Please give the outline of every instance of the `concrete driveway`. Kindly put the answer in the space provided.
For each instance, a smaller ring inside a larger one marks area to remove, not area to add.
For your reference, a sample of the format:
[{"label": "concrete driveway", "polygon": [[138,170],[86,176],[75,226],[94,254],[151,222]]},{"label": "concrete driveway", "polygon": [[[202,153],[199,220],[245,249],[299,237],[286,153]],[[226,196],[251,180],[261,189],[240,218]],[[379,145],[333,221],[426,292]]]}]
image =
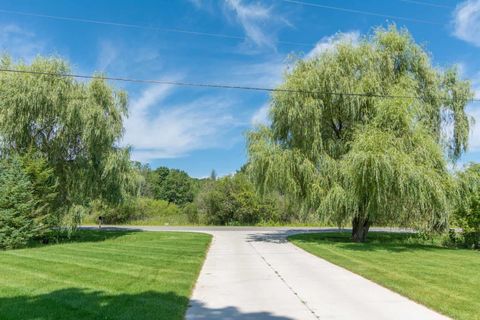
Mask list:
[{"label": "concrete driveway", "polygon": [[161,227],[139,227],[139,229],[151,231],[190,231],[211,233],[214,238],[192,296],[186,316],[186,320],[213,319],[271,320],[348,319],[448,319],[433,311],[355,274],[312,255],[300,249],[286,241],[286,236],[299,232],[328,231],[327,229],[285,228]]}]

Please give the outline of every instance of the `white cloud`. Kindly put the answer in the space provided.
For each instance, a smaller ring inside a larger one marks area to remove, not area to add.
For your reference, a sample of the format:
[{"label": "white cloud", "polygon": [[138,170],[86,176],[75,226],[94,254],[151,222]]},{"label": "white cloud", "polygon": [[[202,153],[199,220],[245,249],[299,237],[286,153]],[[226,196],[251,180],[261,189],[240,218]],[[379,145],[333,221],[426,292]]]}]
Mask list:
[{"label": "white cloud", "polygon": [[330,50],[339,42],[348,42],[354,44],[358,43],[360,36],[360,31],[351,31],[349,32],[341,33],[337,33],[331,36],[326,36],[321,39],[315,46],[311,51],[306,54],[306,58],[309,59],[325,51]]},{"label": "white cloud", "polygon": [[468,115],[472,117],[474,121],[474,122],[471,127],[469,141],[469,150],[472,151],[479,151],[480,149],[480,105],[476,104],[477,105],[470,105],[466,110]]},{"label": "white cloud", "polygon": [[252,126],[263,125],[268,125],[270,122],[269,116],[270,104],[266,103],[257,110],[256,110],[251,119],[251,122]]},{"label": "white cloud", "polygon": [[225,0],[226,6],[229,11],[233,11],[237,20],[243,28],[247,38],[249,41],[259,47],[268,47],[274,49],[276,40],[276,32],[274,31],[275,25],[281,24],[282,25],[291,25],[286,19],[274,13],[271,7],[266,7],[258,3],[246,3],[242,0]]},{"label": "white cloud", "polygon": [[[167,86],[152,86],[145,90],[139,98],[132,102],[130,116],[125,123],[126,132],[123,142],[133,147],[132,158],[139,161],[148,162],[154,159],[179,157],[187,154],[192,151],[223,145],[228,143],[225,133],[235,125],[234,119],[228,112],[229,100],[219,97],[205,97],[196,99],[187,104],[179,105],[169,105],[164,101],[172,93],[172,88]],[[154,113],[155,109],[159,112]]]},{"label": "white cloud", "polygon": [[461,3],[457,6],[454,12],[453,24],[454,28],[454,34],[456,37],[472,44],[480,47],[480,0],[469,0]]},{"label": "white cloud", "polygon": [[258,4],[245,4],[240,0],[226,0],[226,4],[234,11],[238,20],[242,26],[248,38],[253,42],[259,46],[265,46],[272,47],[274,46],[273,39],[263,31],[262,25],[271,18],[271,10]]},{"label": "white cloud", "polygon": [[21,59],[28,63],[39,54],[43,53],[45,47],[45,43],[37,39],[36,35],[32,32],[26,30],[14,24],[10,24],[6,25],[0,26],[0,52],[9,54],[15,59]]}]

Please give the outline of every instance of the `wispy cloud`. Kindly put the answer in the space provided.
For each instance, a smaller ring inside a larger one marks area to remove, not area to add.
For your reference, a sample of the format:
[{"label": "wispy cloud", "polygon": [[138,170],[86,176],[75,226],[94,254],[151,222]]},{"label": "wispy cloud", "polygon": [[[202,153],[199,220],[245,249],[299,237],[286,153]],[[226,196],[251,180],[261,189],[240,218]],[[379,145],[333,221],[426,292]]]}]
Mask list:
[{"label": "wispy cloud", "polygon": [[263,49],[270,49],[276,51],[277,35],[278,31],[284,27],[291,27],[293,26],[285,16],[284,14],[280,13],[274,5],[266,5],[260,1],[242,0],[225,0],[221,1],[215,0],[188,0],[195,8],[208,11],[212,14],[216,13],[218,9],[223,9],[223,13],[227,20],[233,23],[238,24],[242,27],[245,35],[245,41],[242,46],[242,53],[258,53]]},{"label": "wispy cloud", "polygon": [[270,105],[271,104],[267,103],[263,105],[257,110],[256,110],[251,119],[251,124],[252,126],[263,125],[268,125],[270,122],[269,115]]},{"label": "wispy cloud", "polygon": [[17,59],[21,59],[29,63],[36,56],[44,52],[45,42],[37,38],[35,33],[20,27],[14,24],[10,24],[6,25],[0,26],[0,50],[2,53],[6,53]]},{"label": "wispy cloud", "polygon": [[169,104],[165,101],[173,92],[173,88],[166,86],[152,86],[143,91],[140,97],[132,102],[130,115],[125,124],[126,131],[123,143],[133,147],[132,157],[136,160],[147,162],[156,159],[181,157],[192,151],[225,145],[226,133],[230,129],[235,126],[235,120],[229,112],[229,100],[222,97],[202,97],[185,104]]},{"label": "wispy cloud", "polygon": [[234,12],[238,21],[244,30],[247,38],[260,47],[264,46],[273,48],[275,39],[270,35],[266,33],[264,29],[265,23],[272,19],[272,13],[271,8],[263,6],[257,3],[253,4],[247,4],[240,0],[226,0],[227,7]]},{"label": "wispy cloud", "polygon": [[454,35],[458,38],[474,45],[480,47],[480,0],[468,0],[459,4],[455,9],[453,17]]},{"label": "wispy cloud", "polygon": [[97,67],[98,71],[104,72],[118,59],[119,53],[117,47],[110,41],[102,41],[100,44],[100,48],[97,60]]},{"label": "wispy cloud", "polygon": [[478,103],[470,105],[467,109],[467,112],[469,116],[473,118],[474,122],[471,127],[469,141],[469,147],[470,151],[480,151],[480,105]]},{"label": "wispy cloud", "polygon": [[340,32],[330,36],[326,36],[320,39],[315,46],[311,51],[306,54],[306,58],[309,59],[325,51],[330,50],[339,42],[349,42],[354,44],[359,42],[360,36],[360,32],[355,30],[355,31],[346,32],[344,33]]},{"label": "wispy cloud", "polygon": [[114,40],[106,38],[108,39],[102,39],[98,42],[97,57],[95,65],[95,71],[106,72],[112,72],[115,74],[129,75],[134,73],[136,77],[147,76],[153,72],[159,73],[164,68],[162,61],[160,61],[160,55],[157,48],[149,44],[140,43],[128,44],[121,40]]}]

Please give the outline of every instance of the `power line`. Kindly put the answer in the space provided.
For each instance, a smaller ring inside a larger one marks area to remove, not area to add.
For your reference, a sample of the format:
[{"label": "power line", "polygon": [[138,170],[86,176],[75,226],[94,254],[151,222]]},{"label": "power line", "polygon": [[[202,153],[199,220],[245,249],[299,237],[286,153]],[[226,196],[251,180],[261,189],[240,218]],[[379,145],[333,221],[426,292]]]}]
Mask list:
[{"label": "power line", "polygon": [[332,10],[340,11],[350,13],[366,15],[386,18],[393,19],[402,20],[412,22],[427,24],[434,25],[444,25],[443,23],[427,20],[413,18],[397,16],[384,14],[373,12],[353,9],[341,7],[332,6],[315,3],[301,1],[293,0],[282,0],[283,2],[293,4],[313,7]]},{"label": "power line", "polygon": [[[213,37],[227,39],[241,40],[244,41],[249,39],[244,36],[233,35],[227,34],[213,33],[198,31],[175,28],[168,28],[126,23],[110,21],[89,19],[72,17],[60,16],[18,11],[0,9],[0,13],[12,14],[17,15],[49,19],[73,22],[77,22],[91,24],[114,26],[126,28],[147,30],[152,31],[187,34],[197,36]],[[280,40],[276,42],[279,44],[299,46],[314,46],[316,43],[309,43]]]},{"label": "power line", "polygon": [[[178,86],[207,88],[224,89],[249,90],[252,91],[277,92],[296,93],[318,95],[330,95],[341,96],[362,97],[373,98],[396,99],[412,99],[421,100],[422,98],[417,96],[395,95],[387,95],[364,93],[342,92],[315,91],[262,87],[236,85],[194,82],[185,82],[164,80],[142,79],[138,79],[122,77],[111,77],[98,75],[96,76],[85,75],[69,73],[62,74],[47,72],[12,69],[0,69],[0,72],[4,72],[22,74],[26,74],[41,75],[55,77],[68,77],[84,79],[97,79],[113,81],[154,84]],[[480,102],[480,99],[469,99],[468,102]],[[442,100],[448,100],[447,98]]]},{"label": "power line", "polygon": [[445,5],[432,3],[420,1],[410,0],[398,0],[402,2],[415,4],[427,6],[439,8],[448,9],[453,9],[456,7]]},{"label": "power line", "polygon": [[[177,28],[170,28],[144,25],[111,21],[103,20],[91,19],[63,16],[51,15],[29,12],[0,9],[0,13],[10,14],[55,20],[91,24],[112,26],[125,28],[146,30],[159,32],[178,33],[199,36],[238,40],[246,41],[248,38],[243,36],[219,33],[214,33]],[[383,14],[374,12],[353,9],[341,7],[331,6],[308,2],[295,0],[280,0],[286,3],[298,5],[314,7],[345,12],[349,13],[366,15],[406,21],[434,25],[444,25],[438,22],[427,20]],[[277,44],[297,46],[308,47],[316,45],[316,43],[299,42],[291,41],[278,40]],[[427,5],[436,6],[440,6],[442,5],[428,4],[423,2],[411,0],[399,0],[401,1]]]}]

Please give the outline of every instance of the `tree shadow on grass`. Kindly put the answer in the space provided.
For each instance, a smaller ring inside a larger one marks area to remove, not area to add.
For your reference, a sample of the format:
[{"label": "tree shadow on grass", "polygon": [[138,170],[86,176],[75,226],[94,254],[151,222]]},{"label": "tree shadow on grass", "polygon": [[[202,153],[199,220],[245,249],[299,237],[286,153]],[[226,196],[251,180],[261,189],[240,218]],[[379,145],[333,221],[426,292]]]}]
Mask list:
[{"label": "tree shadow on grass", "polygon": [[356,243],[351,240],[351,234],[348,232],[335,232],[333,233],[325,233],[305,234],[292,236],[290,239],[294,240],[299,243],[310,244],[330,244],[342,249],[354,251],[382,251],[393,252],[416,251],[428,251],[444,249],[445,250],[449,250],[448,249],[435,244],[430,241],[422,239],[416,234],[411,233],[391,232],[369,232],[366,243]]},{"label": "tree shadow on grass", "polygon": [[[172,292],[162,292],[150,291],[133,294],[114,294],[77,288],[67,288],[48,293],[36,295],[26,295],[10,297],[0,297],[0,319],[5,320],[58,320],[99,319],[124,320],[128,319],[143,320],[163,319],[168,320],[183,320],[189,299]],[[208,308],[200,302],[192,301],[192,309],[187,319],[228,319],[252,320],[256,319],[281,320],[291,320],[290,318],[275,316],[267,312],[245,313],[234,307],[216,308]]]},{"label": "tree shadow on grass", "polygon": [[101,228],[103,229],[93,228],[82,228],[74,232],[69,236],[66,234],[53,231],[45,237],[41,239],[34,239],[29,242],[27,246],[29,248],[35,248],[50,245],[74,243],[93,242],[100,242],[108,240],[112,240],[121,237],[140,232],[143,230],[137,229],[107,228]]}]

